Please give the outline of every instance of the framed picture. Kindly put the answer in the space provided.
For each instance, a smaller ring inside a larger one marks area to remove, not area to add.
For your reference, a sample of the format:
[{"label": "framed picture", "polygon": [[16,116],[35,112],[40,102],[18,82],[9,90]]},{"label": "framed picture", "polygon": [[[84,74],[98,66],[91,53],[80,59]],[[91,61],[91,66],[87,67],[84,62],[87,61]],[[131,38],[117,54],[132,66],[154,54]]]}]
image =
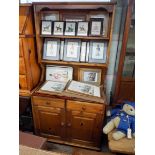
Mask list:
[{"label": "framed picture", "polygon": [[107,46],[107,42],[92,41],[90,41],[90,45],[89,56],[89,62],[102,63],[106,63],[106,58]]},{"label": "framed picture", "polygon": [[62,20],[65,21],[73,21],[71,22],[75,21],[74,22],[82,21],[86,21],[86,14],[84,13],[79,13],[79,11],[77,12],[78,11],[74,11],[74,14],[72,11],[67,13],[62,13],[61,16]]},{"label": "framed picture", "polygon": [[85,62],[86,61],[86,57],[87,47],[87,42],[82,42],[81,45],[81,51],[80,60],[81,62]]},{"label": "framed picture", "polygon": [[60,39],[52,39],[46,38],[44,42],[43,57],[43,59],[50,60],[59,60],[59,56],[60,46]]},{"label": "framed picture", "polygon": [[88,22],[78,22],[77,36],[87,36],[88,34]]},{"label": "framed picture", "polygon": [[106,11],[90,11],[87,17],[88,22],[89,21],[93,19],[99,19],[97,18],[102,19],[103,19],[103,28],[102,31],[103,29],[102,34],[103,36],[107,37],[108,33],[108,29],[109,19],[109,13]]},{"label": "framed picture", "polygon": [[69,85],[67,89],[67,91],[75,92],[88,95],[99,97],[101,97],[100,91],[100,87],[93,85],[82,82],[72,80]]},{"label": "framed picture", "polygon": [[46,80],[64,82],[68,82],[66,81],[72,80],[73,76],[73,69],[72,67],[62,66],[57,66],[47,65],[46,68]]},{"label": "framed picture", "polygon": [[55,21],[54,24],[53,35],[63,35],[64,31],[64,22],[59,22]]},{"label": "framed picture", "polygon": [[77,39],[66,39],[65,41],[64,56],[64,61],[79,61],[80,56],[80,52],[81,40]]},{"label": "framed picture", "polygon": [[76,32],[76,22],[66,22],[65,27],[65,35],[74,36],[75,36]]},{"label": "framed picture", "polygon": [[52,33],[52,22],[50,21],[45,20],[47,21],[43,20],[42,20],[41,27],[41,34],[44,35],[51,35]]},{"label": "framed picture", "polygon": [[80,68],[79,71],[79,75],[78,80],[81,81],[92,84],[99,86],[101,83],[101,69],[94,69],[84,68]]},{"label": "framed picture", "polygon": [[46,81],[40,89],[39,91],[52,92],[63,92],[65,88],[67,83],[66,82],[62,82],[50,81]]},{"label": "framed picture", "polygon": [[90,35],[93,36],[101,36],[103,31],[102,28],[103,30],[103,20],[105,19],[101,18],[91,18],[90,23]]},{"label": "framed picture", "polygon": [[59,11],[42,11],[41,14],[41,19],[44,20],[58,21],[59,21]]}]

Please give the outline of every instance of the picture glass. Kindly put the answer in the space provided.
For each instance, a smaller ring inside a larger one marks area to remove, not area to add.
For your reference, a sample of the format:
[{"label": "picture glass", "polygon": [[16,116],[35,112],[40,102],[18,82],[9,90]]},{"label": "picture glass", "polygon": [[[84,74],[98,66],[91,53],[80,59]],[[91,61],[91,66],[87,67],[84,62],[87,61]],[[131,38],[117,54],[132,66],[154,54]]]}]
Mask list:
[{"label": "picture glass", "polygon": [[78,30],[77,35],[86,36],[87,36],[88,30],[88,22],[79,22],[78,25]]},{"label": "picture glass", "polygon": [[72,22],[66,22],[65,35],[75,35],[75,27],[76,23]]},{"label": "picture glass", "polygon": [[54,29],[53,34],[56,35],[63,35],[64,22],[54,22]]},{"label": "picture glass", "polygon": [[52,66],[46,68],[46,80],[57,81],[67,82],[68,80],[72,80],[73,72],[73,68],[71,67],[65,67],[55,66],[51,67]]},{"label": "picture glass", "polygon": [[90,82],[97,82],[98,78],[98,73],[89,71],[84,71],[83,77],[83,81]]},{"label": "picture glass", "polygon": [[104,43],[101,43],[93,42],[92,51],[92,59],[99,59],[99,60],[104,58]]},{"label": "picture glass", "polygon": [[100,21],[92,21],[91,30],[91,35],[101,35],[101,26],[102,22]]},{"label": "picture glass", "polygon": [[52,26],[51,21],[42,21],[42,34],[47,35],[45,34],[50,35],[51,35],[51,28]]},{"label": "picture glass", "polygon": [[61,82],[47,81],[41,88],[41,90],[46,91],[60,92],[62,92],[64,89],[66,85],[66,83],[65,82]]},{"label": "picture glass", "polygon": [[100,88],[96,86],[89,84],[84,83],[76,81],[72,81],[69,86],[68,89],[68,90],[81,93],[94,96],[100,97]]},{"label": "picture glass", "polygon": [[48,56],[51,57],[56,57],[57,56],[57,52],[58,42],[56,41],[47,41],[46,55],[48,58]]},{"label": "picture glass", "polygon": [[67,46],[67,50],[66,57],[71,58],[77,58],[78,56],[78,50],[79,46],[78,42],[68,42]]}]

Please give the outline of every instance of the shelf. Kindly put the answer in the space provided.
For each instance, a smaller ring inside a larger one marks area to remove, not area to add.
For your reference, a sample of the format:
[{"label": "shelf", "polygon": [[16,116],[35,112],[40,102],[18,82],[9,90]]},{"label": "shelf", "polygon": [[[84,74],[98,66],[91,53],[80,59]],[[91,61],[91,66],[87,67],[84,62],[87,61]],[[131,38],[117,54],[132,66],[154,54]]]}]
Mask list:
[{"label": "shelf", "polygon": [[102,37],[88,36],[62,36],[48,35],[40,35],[40,37],[44,38],[42,37],[53,38],[66,39],[78,39],[91,40],[109,40],[109,37]]},{"label": "shelf", "polygon": [[107,64],[92,63],[86,63],[78,62],[74,62],[60,61],[55,61],[51,60],[53,61],[49,60],[41,60],[42,63],[53,64],[69,65],[75,66],[73,65],[80,66],[84,66],[91,67],[91,66],[95,67],[93,66],[98,67],[106,67],[107,69]]}]

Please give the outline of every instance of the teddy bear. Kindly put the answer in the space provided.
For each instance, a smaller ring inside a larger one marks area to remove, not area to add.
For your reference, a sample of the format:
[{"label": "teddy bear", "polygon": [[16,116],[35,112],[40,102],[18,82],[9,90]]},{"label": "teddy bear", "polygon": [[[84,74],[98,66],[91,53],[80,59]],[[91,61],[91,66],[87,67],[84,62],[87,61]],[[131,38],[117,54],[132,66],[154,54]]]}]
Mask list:
[{"label": "teddy bear", "polygon": [[135,135],[135,102],[125,101],[123,101],[123,103],[117,106],[114,109],[110,110],[107,111],[107,116],[109,116],[111,117],[109,122],[107,123],[103,129],[103,133],[107,134],[112,131],[112,130],[116,128],[116,130],[113,134],[112,136],[114,140],[118,140],[122,138],[127,136],[128,138],[132,138],[132,133],[134,137]]}]

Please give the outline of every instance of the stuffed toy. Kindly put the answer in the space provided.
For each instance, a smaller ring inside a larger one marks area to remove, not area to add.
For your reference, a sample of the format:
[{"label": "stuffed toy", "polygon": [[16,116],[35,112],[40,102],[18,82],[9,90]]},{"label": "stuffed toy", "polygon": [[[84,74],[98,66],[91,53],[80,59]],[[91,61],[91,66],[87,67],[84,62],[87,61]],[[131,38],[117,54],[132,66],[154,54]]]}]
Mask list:
[{"label": "stuffed toy", "polygon": [[107,116],[110,116],[110,120],[103,129],[103,133],[107,134],[112,131],[112,130],[116,128],[116,132],[114,132],[112,136],[114,140],[118,140],[126,136],[126,134],[128,138],[132,138],[132,133],[134,137],[135,135],[135,103],[133,102],[125,101],[120,105],[116,106],[116,108],[107,111]]}]

